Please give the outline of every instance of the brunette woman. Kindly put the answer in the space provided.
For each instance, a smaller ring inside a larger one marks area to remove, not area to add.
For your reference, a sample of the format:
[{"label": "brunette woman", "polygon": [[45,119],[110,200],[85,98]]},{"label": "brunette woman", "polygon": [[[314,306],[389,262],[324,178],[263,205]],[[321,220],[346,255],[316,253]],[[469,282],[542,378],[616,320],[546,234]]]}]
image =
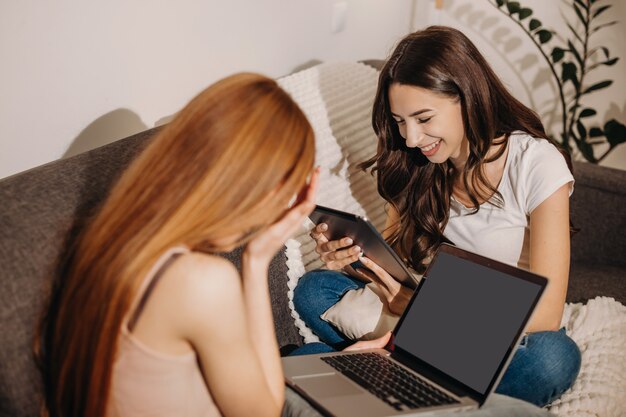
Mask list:
[{"label": "brunette woman", "polygon": [[[379,193],[389,203],[385,237],[407,264],[422,273],[440,243],[451,242],[467,250],[535,272],[548,278],[549,284],[529,324],[528,331],[496,391],[544,406],[557,398],[573,384],[580,367],[580,351],[560,326],[567,289],[570,253],[569,200],[574,181],[569,168],[569,159],[546,134],[538,116],[511,95],[470,40],[456,29],[435,26],[409,35],[400,42],[381,70],[373,111],[373,127],[379,139],[377,155],[361,165],[376,172]],[[348,291],[363,287],[363,282],[373,281],[380,287],[387,310],[400,315],[412,293],[365,256],[359,260],[369,271],[357,268],[361,250],[346,239],[330,242],[324,237],[325,225],[319,224],[312,232],[318,251],[328,270],[311,272],[303,277],[295,290],[294,301],[298,313],[326,344],[307,347],[307,351],[326,351],[352,343],[336,328],[319,317]]]}]

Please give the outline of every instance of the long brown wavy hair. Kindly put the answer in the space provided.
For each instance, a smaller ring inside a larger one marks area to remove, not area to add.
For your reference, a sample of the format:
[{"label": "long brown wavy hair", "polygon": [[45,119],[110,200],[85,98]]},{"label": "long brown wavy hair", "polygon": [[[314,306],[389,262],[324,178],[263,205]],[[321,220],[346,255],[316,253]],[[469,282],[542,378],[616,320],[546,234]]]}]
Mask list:
[{"label": "long brown wavy hair", "polygon": [[291,98],[271,79],[255,74],[244,73],[228,77],[209,87],[192,100],[158,135],[131,165],[114,187],[100,211],[82,233],[55,286],[40,327],[36,345],[36,353],[43,377],[46,408],[44,412],[53,417],[103,417],[106,412],[120,328],[141,283],[151,267],[168,248],[181,244],[198,251],[219,252],[226,249],[219,244],[224,237],[241,236],[237,244],[244,244],[264,227],[274,222],[284,213],[290,198],[302,188],[314,162],[314,133],[304,114]]},{"label": "long brown wavy hair", "polygon": [[[359,165],[364,169],[372,167],[377,176],[379,194],[399,213],[400,223],[389,236],[389,241],[410,266],[422,273],[439,244],[448,240],[442,235],[449,218],[450,201],[455,177],[460,175],[475,212],[479,211],[480,201],[488,198],[490,203],[499,206],[503,204],[502,197],[487,180],[482,168],[485,163],[498,159],[505,151],[511,133],[518,130],[548,140],[561,150],[557,143],[549,139],[538,116],[510,94],[472,42],[458,30],[441,26],[432,26],[411,34],[401,40],[381,70],[372,115],[372,124],[378,139],[377,155]],[[420,150],[407,148],[391,114],[388,93],[390,86],[394,83],[419,87],[460,102],[465,134],[468,140],[470,153],[462,172],[457,172],[450,160],[440,164],[430,163]],[[503,144],[493,157],[487,158],[488,150],[495,144]],[[570,167],[569,156],[564,153]]]}]

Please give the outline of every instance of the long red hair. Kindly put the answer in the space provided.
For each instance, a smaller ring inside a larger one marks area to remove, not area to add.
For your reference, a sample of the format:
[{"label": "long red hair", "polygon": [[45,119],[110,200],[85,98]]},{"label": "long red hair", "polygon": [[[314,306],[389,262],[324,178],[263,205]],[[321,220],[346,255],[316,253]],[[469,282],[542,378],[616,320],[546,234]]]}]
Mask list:
[{"label": "long red hair", "polygon": [[198,95],[159,133],[122,176],[95,218],[82,232],[56,283],[40,326],[36,343],[36,354],[43,374],[46,409],[49,416],[76,417],[80,416],[103,417],[106,412],[120,328],[143,279],[157,259],[170,247],[183,244],[195,250],[218,252],[223,250],[219,243],[224,237],[241,236],[238,243],[243,244],[261,228],[277,220],[284,211],[289,200],[304,184],[314,162],[314,134],[306,117],[290,97],[271,79],[255,74],[238,74],[219,81]]}]

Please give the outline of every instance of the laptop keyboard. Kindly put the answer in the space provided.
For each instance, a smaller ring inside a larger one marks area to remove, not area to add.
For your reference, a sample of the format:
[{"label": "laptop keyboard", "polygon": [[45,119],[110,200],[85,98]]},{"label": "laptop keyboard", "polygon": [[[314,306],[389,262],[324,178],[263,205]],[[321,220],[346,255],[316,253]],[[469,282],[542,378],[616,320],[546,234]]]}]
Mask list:
[{"label": "laptop keyboard", "polygon": [[459,402],[411,373],[387,358],[375,353],[355,353],[355,354],[331,356],[320,358],[325,362],[397,410],[403,410],[457,403]]}]

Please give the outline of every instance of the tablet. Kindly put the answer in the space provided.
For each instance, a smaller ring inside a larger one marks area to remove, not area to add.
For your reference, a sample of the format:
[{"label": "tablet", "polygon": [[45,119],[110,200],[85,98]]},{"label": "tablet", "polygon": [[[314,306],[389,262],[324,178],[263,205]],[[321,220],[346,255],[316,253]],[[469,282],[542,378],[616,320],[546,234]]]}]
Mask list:
[{"label": "tablet", "polygon": [[354,245],[358,245],[366,256],[380,266],[399,282],[412,289],[417,288],[418,281],[411,273],[396,253],[386,242],[382,236],[371,223],[364,217],[330,208],[318,205],[309,216],[314,224],[325,223],[329,226],[324,234],[330,240],[337,240],[346,237],[352,238]]}]

